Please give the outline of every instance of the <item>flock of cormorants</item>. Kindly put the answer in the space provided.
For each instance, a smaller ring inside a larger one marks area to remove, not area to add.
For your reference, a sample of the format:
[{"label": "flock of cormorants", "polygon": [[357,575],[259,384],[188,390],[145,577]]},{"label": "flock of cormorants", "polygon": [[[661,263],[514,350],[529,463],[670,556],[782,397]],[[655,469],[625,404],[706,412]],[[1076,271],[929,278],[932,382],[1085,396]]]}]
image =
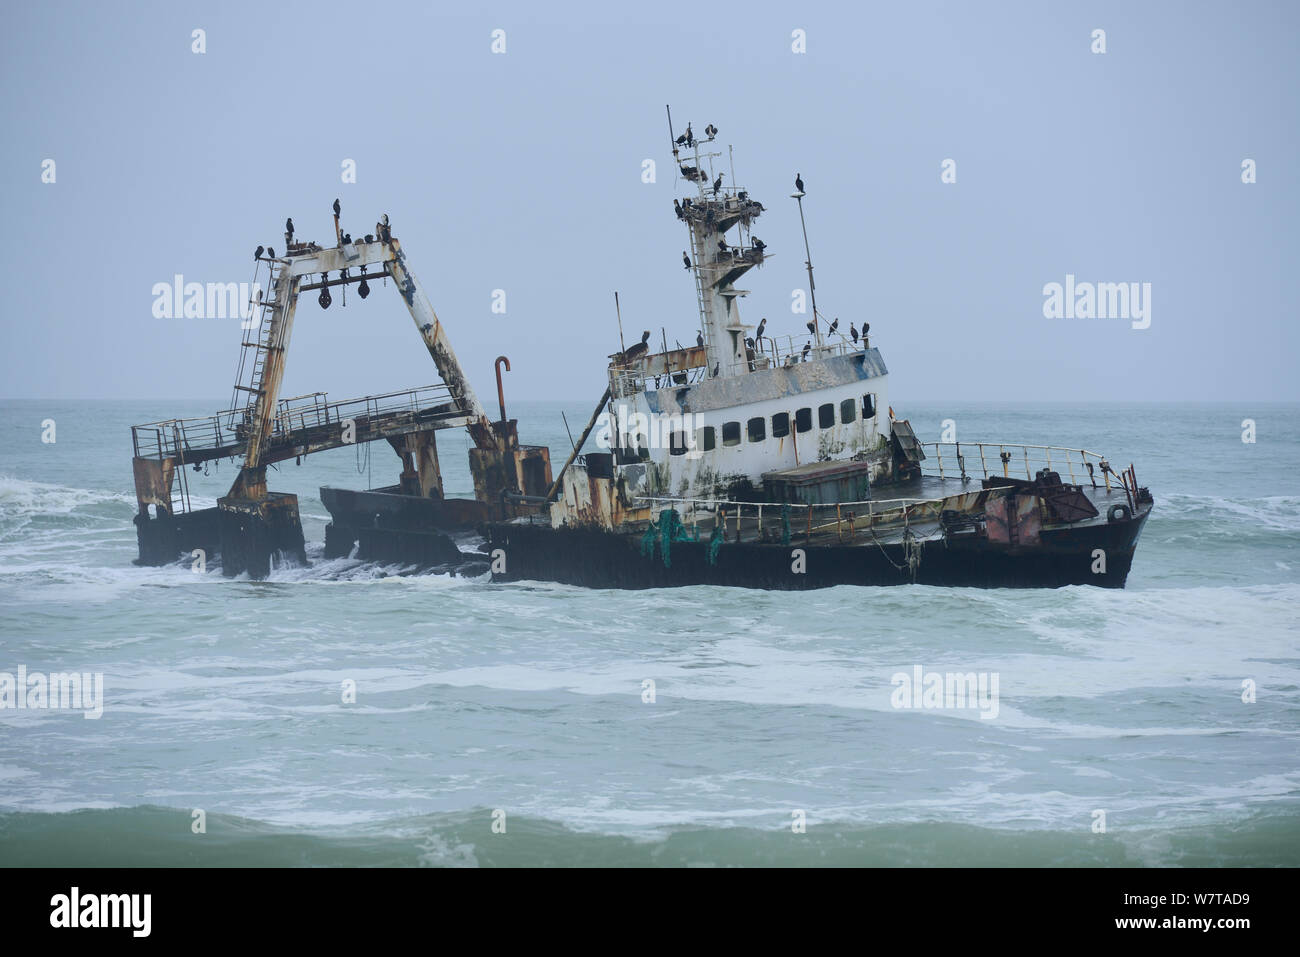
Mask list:
[{"label": "flock of cormorants", "polygon": [[[383,214],[382,218],[376,225],[376,234],[366,234],[363,238],[365,243],[371,243],[375,241],[375,235],[379,236],[379,241],[386,243],[391,240],[391,232],[387,213]],[[294,238],[295,229],[293,221],[290,216],[285,222],[285,234],[286,244],[291,249],[294,245]],[[274,260],[276,256],[273,247],[265,247],[258,245],[254,253],[254,261],[262,259],[265,252],[267,259]],[[341,204],[337,197],[332,204],[333,213],[336,219],[341,215]],[[306,244],[307,251],[312,252],[320,251],[323,247],[313,241]],[[352,244],[353,240],[350,233],[343,232],[340,237],[343,244],[347,245]]]}]

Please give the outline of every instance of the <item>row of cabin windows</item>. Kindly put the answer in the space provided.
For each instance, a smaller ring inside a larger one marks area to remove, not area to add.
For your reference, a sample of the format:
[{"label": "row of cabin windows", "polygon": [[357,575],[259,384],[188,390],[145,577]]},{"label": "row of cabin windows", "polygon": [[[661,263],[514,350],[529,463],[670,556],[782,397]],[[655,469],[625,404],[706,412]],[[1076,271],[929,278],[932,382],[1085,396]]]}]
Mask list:
[{"label": "row of cabin windows", "polygon": [[[753,417],[744,424],[749,443],[763,442],[767,436],[767,423],[765,417]],[[771,438],[785,438],[791,432],[791,415],[782,411],[771,416]],[[793,424],[796,434],[806,433],[813,428],[813,411],[810,406],[795,411]],[[722,443],[724,447],[738,446],[741,441],[741,422],[725,422],[722,427]],[[835,403],[824,403],[817,408],[818,427],[824,429],[833,427],[836,423]],[[839,403],[839,420],[841,424],[849,424],[855,421],[857,414],[857,401],[850,398]],[[675,432],[670,437],[670,452],[674,455],[686,454],[687,449],[684,432]],[[862,419],[870,419],[876,415],[875,394],[867,394],[862,397]],[[716,429],[706,425],[703,429],[702,450],[707,452],[716,448]]]}]

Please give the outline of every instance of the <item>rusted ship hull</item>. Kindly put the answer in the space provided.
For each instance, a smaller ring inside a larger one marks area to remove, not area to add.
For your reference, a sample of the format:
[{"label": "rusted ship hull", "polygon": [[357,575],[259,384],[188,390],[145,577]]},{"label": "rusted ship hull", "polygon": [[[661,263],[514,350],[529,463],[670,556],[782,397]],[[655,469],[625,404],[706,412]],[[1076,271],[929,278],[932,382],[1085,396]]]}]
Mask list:
[{"label": "rusted ship hull", "polygon": [[904,544],[811,545],[747,542],[712,545],[708,542],[674,541],[665,557],[661,545],[647,551],[642,535],[616,533],[594,528],[553,528],[542,524],[502,523],[488,526],[486,550],[496,558],[492,574],[495,581],[542,580],[595,588],[635,589],[700,585],[718,585],[780,590],[802,590],[844,585],[893,585],[914,583],[940,586],[1046,588],[1080,584],[1121,589],[1125,585],[1141,530],[1151,512],[1146,504],[1130,519],[1042,531],[1040,542],[1031,546],[1008,545],[969,535],[919,542],[919,562],[912,566]]}]

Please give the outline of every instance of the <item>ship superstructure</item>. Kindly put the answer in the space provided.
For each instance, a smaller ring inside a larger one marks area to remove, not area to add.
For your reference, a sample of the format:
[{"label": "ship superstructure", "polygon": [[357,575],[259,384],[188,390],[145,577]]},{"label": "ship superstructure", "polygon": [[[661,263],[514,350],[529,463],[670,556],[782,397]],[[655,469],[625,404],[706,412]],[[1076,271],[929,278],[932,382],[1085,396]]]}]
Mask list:
[{"label": "ship superstructure", "polygon": [[[713,125],[700,139],[689,124],[681,134],[672,129],[672,159],[689,195],[674,201],[674,213],[687,230],[683,264],[694,284],[698,314],[695,346],[654,349],[651,332],[610,356],[607,391],[546,499],[547,511],[488,526],[488,550],[501,558],[493,573],[497,579],[543,578],[606,588],[712,583],[784,588],[915,582],[1020,586],[1083,583],[1122,587],[1152,499],[1131,468],[1117,473],[1102,456],[1087,450],[1002,443],[921,443],[907,421],[895,419],[888,400],[888,371],[864,317],[828,320],[818,309],[805,224],[803,237],[809,283],[806,334],[775,335],[741,317],[739,280],[771,255],[753,228],[766,207],[733,179],[730,149],[724,171]],[[804,222],[802,177],[796,173],[793,198]],[[603,415],[605,423],[592,446],[584,446]]]},{"label": "ship superstructure", "polygon": [[[767,244],[753,234],[753,224],[764,211],[764,205],[714,164],[724,156],[712,136],[700,140],[689,134],[685,143],[673,142],[674,166],[691,194],[673,205],[685,228],[690,249],[683,254],[695,288],[699,319],[696,346],[659,352],[633,348],[610,356],[610,439],[629,489],[637,493],[705,498],[747,494],[747,486],[761,486],[764,474],[816,462],[845,459],[864,461],[864,472],[872,482],[888,479],[892,462],[886,448],[888,428],[881,430],[882,411],[887,409],[887,371],[883,358],[854,323],[827,322],[816,310],[815,291],[805,337],[767,335],[766,322],[745,323],[739,301],[749,293],[735,283],[767,258]],[[801,189],[792,196],[802,204]]]}]

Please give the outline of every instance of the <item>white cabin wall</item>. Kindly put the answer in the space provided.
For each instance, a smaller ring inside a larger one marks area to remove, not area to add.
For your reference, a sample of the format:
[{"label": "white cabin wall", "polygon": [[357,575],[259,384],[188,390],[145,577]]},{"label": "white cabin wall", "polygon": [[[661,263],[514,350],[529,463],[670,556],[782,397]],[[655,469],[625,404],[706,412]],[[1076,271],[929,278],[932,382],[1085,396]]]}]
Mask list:
[{"label": "white cabin wall", "polygon": [[[743,478],[759,488],[763,473],[818,461],[850,459],[858,454],[875,451],[889,434],[887,376],[877,376],[821,390],[800,393],[692,415],[694,450],[682,456],[668,453],[668,415],[657,419],[661,443],[652,443],[648,467],[632,467],[637,476],[644,470],[644,481],[635,482],[640,493],[684,498],[717,496],[722,489]],[[791,434],[778,438],[771,436],[771,416],[783,412],[790,413]],[[643,394],[620,401],[627,411],[654,419]],[[723,445],[723,424],[739,420],[742,441],[736,446]],[[825,429],[819,427],[818,408],[829,401],[835,408],[835,425]],[[748,419],[761,416],[764,420],[764,439],[757,443],[748,440]],[[811,409],[812,429],[799,435],[795,427],[796,411],[804,407]],[[840,422],[840,402],[851,397],[855,402],[854,421],[846,425]],[[862,397],[875,394],[875,415],[869,419],[862,418]],[[715,429],[716,448],[703,452],[703,428]]]}]

